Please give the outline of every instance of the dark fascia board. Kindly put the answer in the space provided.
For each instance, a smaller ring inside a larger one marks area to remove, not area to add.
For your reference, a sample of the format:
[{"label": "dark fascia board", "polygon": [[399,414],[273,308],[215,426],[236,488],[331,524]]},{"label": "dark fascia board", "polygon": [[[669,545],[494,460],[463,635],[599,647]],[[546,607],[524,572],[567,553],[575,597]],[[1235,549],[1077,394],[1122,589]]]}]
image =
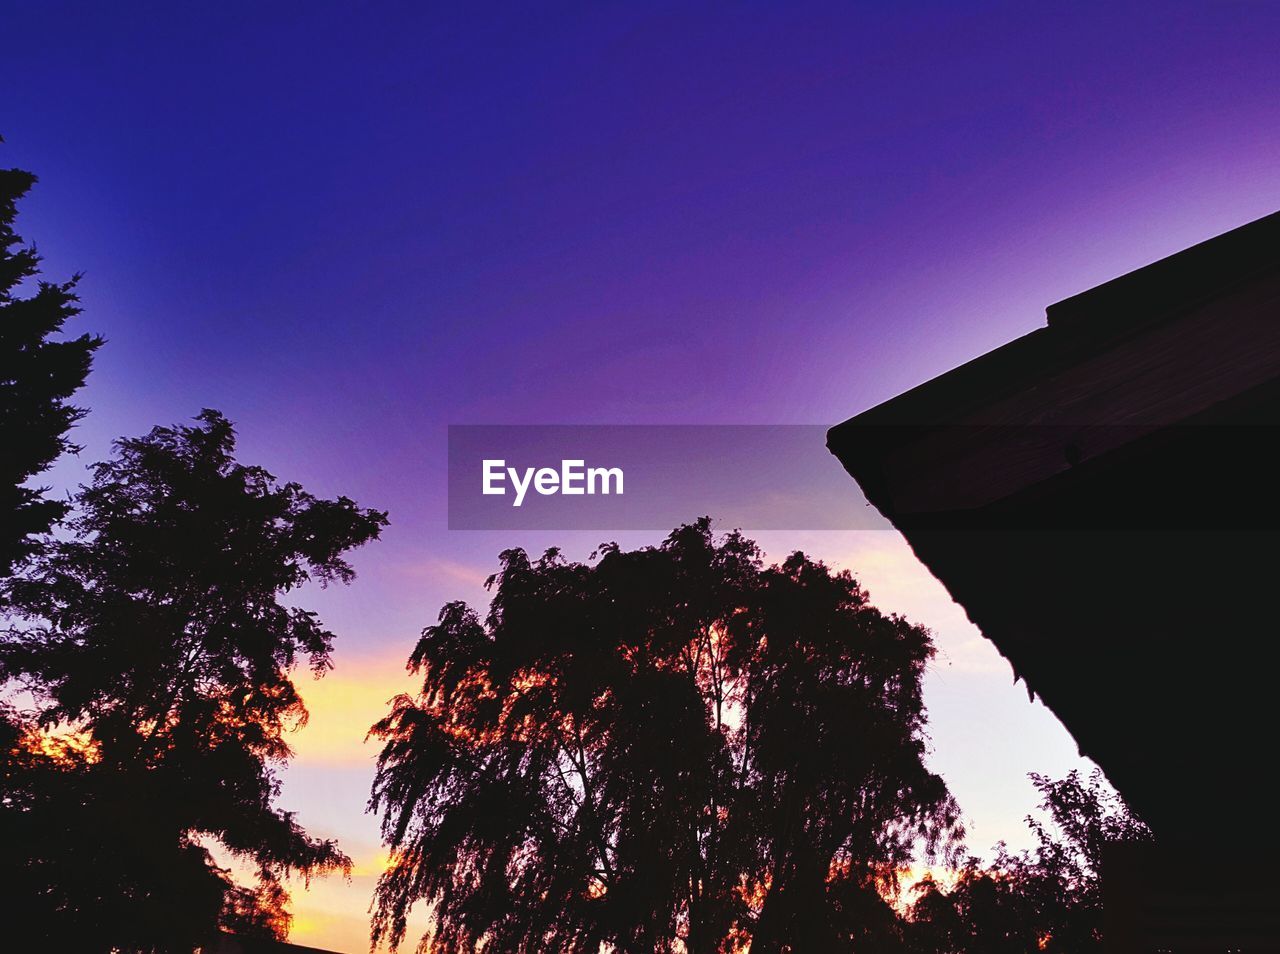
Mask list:
[{"label": "dark fascia board", "polygon": [[1120,323],[1140,324],[1170,315],[1209,299],[1257,274],[1274,269],[1280,256],[1280,212],[1275,212],[1049,306],[1046,310],[1047,323],[1050,329],[1095,326],[1094,332],[1104,332]]},{"label": "dark fascia board", "polygon": [[1029,386],[1045,375],[1104,349],[1116,341],[1151,324],[1166,321],[1260,275],[1280,269],[1280,212],[1276,212],[1047,307],[1047,324],[874,407],[830,429],[827,446],[847,465],[874,452],[875,440],[868,441],[868,429],[883,425],[915,427],[946,423],[972,409]]}]

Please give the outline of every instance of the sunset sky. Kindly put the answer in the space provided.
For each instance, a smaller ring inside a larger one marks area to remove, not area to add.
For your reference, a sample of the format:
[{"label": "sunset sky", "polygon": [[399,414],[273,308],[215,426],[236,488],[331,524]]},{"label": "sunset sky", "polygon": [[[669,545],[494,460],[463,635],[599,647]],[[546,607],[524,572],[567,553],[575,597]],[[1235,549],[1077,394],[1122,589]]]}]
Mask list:
[{"label": "sunset sky", "polygon": [[[1280,207],[1280,3],[618,4],[133,4],[9,4],[2,15],[6,92],[0,164],[34,170],[41,182],[22,207],[19,230],[38,244],[50,279],[83,270],[81,329],[107,336],[81,401],[93,410],[74,435],[86,450],[54,472],[60,486],[75,484],[116,438],[218,408],[239,425],[241,457],[311,489],[391,511],[383,541],[358,553],[355,585],[302,595],[339,635],[335,672],[302,688],[313,717],[297,741],[282,800],[312,833],[337,837],[356,863],[354,876],[295,887],[295,942],[353,952],[366,949],[369,894],[383,859],[373,818],[364,814],[375,752],[361,740],[392,694],[409,687],[402,665],[418,633],[448,600],[486,601],[482,583],[503,548],[561,546],[576,559],[610,536],[627,546],[656,542],[658,533],[448,531],[445,461],[447,424],[833,424],[1042,324],[1045,305]],[[879,605],[933,628],[941,654],[927,682],[934,764],[967,812],[972,849],[1029,844],[1023,819],[1037,801],[1026,772],[1061,774],[1080,764],[1071,738],[1025,690],[893,531],[758,533],[773,558],[797,547],[856,574]],[[851,479],[846,506],[865,506]],[[688,519],[707,508],[689,498]]]}]

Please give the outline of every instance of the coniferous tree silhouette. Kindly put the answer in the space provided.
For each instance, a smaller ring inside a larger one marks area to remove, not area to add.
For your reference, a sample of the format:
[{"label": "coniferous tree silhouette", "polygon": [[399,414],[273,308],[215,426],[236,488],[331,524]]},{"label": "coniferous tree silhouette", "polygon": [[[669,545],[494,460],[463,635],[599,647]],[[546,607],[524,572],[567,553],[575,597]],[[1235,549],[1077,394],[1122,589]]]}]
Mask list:
[{"label": "coniferous tree silhouette", "polygon": [[79,275],[63,283],[39,282],[24,296],[24,285],[38,276],[40,259],[34,246],[24,244],[15,230],[18,202],[36,181],[32,174],[14,169],[0,170],[0,579],[31,554],[44,534],[66,514],[66,503],[48,498],[44,489],[26,485],[45,471],[62,453],[76,449],[66,435],[84,411],[67,402],[84,383],[101,338],[85,334],[71,340],[56,340],[65,323],[79,312],[75,290]]},{"label": "coniferous tree silhouette", "polygon": [[902,950],[901,921],[885,897],[918,848],[947,857],[959,834],[958,811],[942,780],[926,768],[921,677],[933,650],[928,631],[874,609],[854,579],[796,553],[779,566],[763,567],[757,546],[735,532],[716,540],[705,520],[675,530],[661,546],[626,552],[609,544],[593,564],[566,563],[554,549],[534,562],[521,550],[504,551],[487,619],[460,603],[448,604],[409,657],[424,679],[420,695],[399,697],[372,734],[384,741],[371,801],[394,861],[375,891],[373,939],[401,942],[412,905],[425,902],[433,921],[425,948],[435,952],[652,952],[781,951]]},{"label": "coniferous tree silhouette", "polygon": [[[282,876],[346,869],[350,863],[333,842],[311,839],[275,801],[279,787],[275,769],[291,755],[285,734],[307,717],[291,669],[304,661],[319,676],[328,666],[333,637],[314,613],[283,601],[307,579],[346,583],[354,575],[343,554],[379,536],[387,516],[344,499],[320,499],[262,469],[236,462],[233,426],[217,412],[204,411],[195,426],[154,429],[147,437],[118,441],[116,458],[95,466],[92,481],[77,496],[72,538],[52,543],[8,589],[11,604],[24,615],[0,640],[0,675],[31,691],[38,706],[38,732],[10,717],[2,765],[6,791],[0,803],[0,854],[12,885],[4,894],[6,937],[27,937],[49,949],[84,951],[190,951],[221,926],[278,935],[287,923]],[[257,889],[238,888],[207,850],[213,842],[258,870]]]}]

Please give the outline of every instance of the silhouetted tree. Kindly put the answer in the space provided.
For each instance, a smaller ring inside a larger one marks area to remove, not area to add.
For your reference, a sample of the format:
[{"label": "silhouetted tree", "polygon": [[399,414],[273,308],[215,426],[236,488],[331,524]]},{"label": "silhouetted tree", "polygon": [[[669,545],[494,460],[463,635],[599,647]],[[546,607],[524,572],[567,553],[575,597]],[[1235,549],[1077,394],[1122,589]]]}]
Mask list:
[{"label": "silhouetted tree", "polygon": [[[35,695],[38,720],[25,726],[11,713],[6,720],[8,785],[0,809],[4,838],[0,850],[13,885],[4,901],[42,919],[7,917],[5,930],[20,922],[50,949],[84,951],[189,951],[221,925],[276,934],[287,924],[282,876],[346,869],[350,863],[333,842],[309,838],[289,814],[273,806],[279,788],[275,768],[290,756],[285,734],[307,717],[291,672],[304,659],[318,676],[328,667],[333,636],[312,612],[283,601],[306,580],[348,582],[354,574],[343,554],[379,536],[386,514],[359,508],[349,498],[317,499],[294,483],[279,483],[266,470],[236,462],[233,427],[218,412],[204,411],[195,426],[155,429],[145,438],[118,441],[116,458],[95,466],[91,485],[80,490],[69,526],[75,537],[54,543],[8,588],[13,605],[25,615],[0,641],[0,675]],[[215,843],[258,869],[257,889],[240,889],[209,853]]]},{"label": "silhouetted tree", "polygon": [[1071,954],[1102,950],[1102,905],[1100,873],[1102,854],[1106,844],[1149,839],[1149,831],[1106,785],[1099,769],[1085,779],[1075,770],[1059,781],[1032,774],[1033,782],[1043,797],[1041,808],[1048,813],[1049,823],[1029,815],[1027,820],[1038,840],[1037,848],[1012,855],[1000,844],[992,865],[984,867],[971,857],[949,888],[929,878],[919,888],[919,896],[912,908],[912,950],[921,954]]},{"label": "silhouetted tree", "polygon": [[40,281],[24,295],[24,287],[38,275],[40,259],[33,245],[25,245],[14,229],[18,202],[36,181],[31,173],[12,169],[0,170],[0,577],[6,576],[38,546],[38,539],[66,514],[66,503],[47,498],[45,489],[26,485],[48,469],[60,454],[76,449],[67,436],[71,427],[85,412],[67,401],[84,383],[100,339],[86,334],[71,340],[56,340],[66,321],[79,312],[74,289],[79,276],[60,284]]},{"label": "silhouetted tree", "polygon": [[413,650],[409,665],[424,676],[420,695],[399,697],[372,734],[384,741],[371,800],[394,860],[376,888],[372,938],[400,944],[411,906],[424,901],[433,916],[422,950],[520,952],[676,951],[801,951],[901,949],[900,920],[885,898],[916,851],[945,852],[959,833],[957,810],[942,780],[926,769],[921,677],[933,648],[927,631],[875,609],[853,578],[797,555],[766,569],[755,545],[735,532],[714,540],[706,519],[678,529],[660,546],[629,552],[605,545],[592,564],[565,562],[554,549],[532,562],[521,549],[503,552],[486,620],[460,602],[447,605]]}]

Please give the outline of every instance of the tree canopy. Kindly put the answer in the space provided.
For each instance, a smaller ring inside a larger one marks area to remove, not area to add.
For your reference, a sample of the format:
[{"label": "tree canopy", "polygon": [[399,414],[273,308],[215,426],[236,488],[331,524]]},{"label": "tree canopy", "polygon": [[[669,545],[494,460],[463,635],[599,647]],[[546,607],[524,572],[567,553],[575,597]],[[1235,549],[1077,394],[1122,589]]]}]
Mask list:
[{"label": "tree canopy", "polygon": [[86,334],[68,340],[58,338],[66,322],[79,312],[75,290],[78,275],[62,283],[36,281],[33,289],[28,286],[39,275],[40,257],[33,245],[25,244],[15,230],[18,203],[36,181],[32,174],[14,169],[0,170],[0,579],[31,554],[42,536],[66,514],[67,503],[47,497],[47,490],[28,483],[46,471],[61,454],[75,448],[67,433],[85,412],[68,401],[84,383],[100,338]]},{"label": "tree canopy", "polygon": [[423,633],[409,661],[424,678],[420,694],[399,697],[372,733],[384,742],[371,799],[394,862],[376,888],[372,938],[400,943],[414,903],[429,907],[432,926],[422,945],[434,952],[494,951],[689,951],[882,950],[901,944],[900,921],[889,901],[899,873],[918,854],[945,857],[961,834],[957,809],[942,779],[928,770],[921,679],[933,649],[928,631],[876,609],[853,578],[797,553],[777,566],[764,566],[757,546],[736,532],[716,539],[707,519],[676,529],[662,545],[628,552],[607,544],[589,564],[567,562],[555,549],[532,561],[521,549],[503,552],[486,618],[461,603],[449,604]]},{"label": "tree canopy", "polygon": [[[285,735],[307,717],[292,674],[304,662],[318,675],[327,670],[334,637],[313,612],[292,604],[290,595],[307,580],[348,582],[354,573],[343,555],[378,536],[387,518],[344,497],[322,500],[258,467],[237,463],[232,425],[216,411],[204,411],[193,426],[156,428],[145,437],[118,441],[116,457],[94,466],[92,483],[77,494],[69,539],[52,542],[26,572],[6,585],[11,605],[22,614],[0,639],[0,677],[31,693],[35,718],[24,722],[11,706],[6,715],[5,793],[0,805],[0,852],[18,887],[4,900],[27,912],[22,921],[59,950],[190,951],[221,924],[278,935],[284,928],[282,876],[346,869],[350,863],[333,842],[309,838],[290,814],[273,805],[280,789],[275,769],[291,755]],[[257,888],[240,887],[213,861],[213,844],[257,868]]]},{"label": "tree canopy", "polygon": [[1102,950],[1102,905],[1101,868],[1103,850],[1108,844],[1149,840],[1150,831],[1107,786],[1099,769],[1085,777],[1075,770],[1057,781],[1038,774],[1030,777],[1043,798],[1041,805],[1048,820],[1032,816],[1026,818],[1038,843],[1033,850],[1013,854],[1000,844],[989,866],[971,857],[959,870],[950,886],[930,877],[921,884],[910,914],[911,954],[1026,954],[1030,952],[1073,954]]}]

